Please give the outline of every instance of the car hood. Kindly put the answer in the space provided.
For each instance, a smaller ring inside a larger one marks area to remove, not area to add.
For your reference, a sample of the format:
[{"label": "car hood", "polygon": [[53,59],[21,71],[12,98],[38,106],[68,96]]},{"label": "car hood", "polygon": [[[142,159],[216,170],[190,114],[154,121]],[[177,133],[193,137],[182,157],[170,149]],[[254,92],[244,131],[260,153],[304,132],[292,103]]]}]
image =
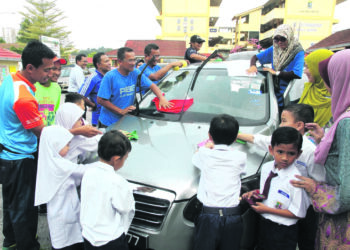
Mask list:
[{"label": "car hood", "polygon": [[[119,129],[129,131],[127,132],[137,131],[139,139],[132,142],[132,149],[124,166],[117,172],[130,181],[175,192],[177,200],[187,199],[192,197],[197,191],[200,172],[197,168],[193,166],[191,160],[194,153],[197,149],[197,144],[207,139],[208,135],[209,125],[202,123],[184,123],[155,120],[131,116],[124,116],[119,122],[111,126],[109,129]],[[232,146],[238,150],[249,153],[248,162],[248,175],[255,173],[258,167],[261,163],[266,152],[260,150],[247,144],[243,145],[235,142]],[[254,132],[245,130],[245,132]]]}]

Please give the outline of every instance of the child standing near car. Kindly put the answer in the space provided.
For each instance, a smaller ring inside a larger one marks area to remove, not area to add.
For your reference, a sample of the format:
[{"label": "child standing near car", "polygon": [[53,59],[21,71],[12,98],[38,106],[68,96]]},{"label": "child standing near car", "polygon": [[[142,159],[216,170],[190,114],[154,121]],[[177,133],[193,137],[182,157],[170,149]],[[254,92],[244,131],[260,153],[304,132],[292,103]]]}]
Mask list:
[{"label": "child standing near car", "polygon": [[245,172],[247,157],[245,153],[233,149],[229,146],[236,140],[239,128],[238,123],[235,118],[229,115],[223,114],[213,118],[210,124],[209,137],[214,143],[213,147],[208,146],[199,148],[192,158],[192,163],[201,170],[201,174],[199,184],[197,197],[203,204],[203,208],[198,218],[195,223],[194,250],[239,249],[243,228],[239,204],[239,198],[241,186],[240,176]]},{"label": "child standing near car", "polygon": [[98,144],[98,153],[100,160],[94,168],[90,168],[84,175],[81,188],[81,214],[80,219],[83,231],[84,243],[85,250],[96,249],[110,250],[109,249],[127,250],[128,246],[126,238],[126,234],[131,224],[135,211],[135,202],[133,196],[133,192],[129,184],[123,177],[115,172],[123,167],[125,161],[131,149],[130,141],[120,131],[112,130],[103,135]]},{"label": "child standing near car", "polygon": [[274,131],[269,148],[270,154],[274,157],[274,161],[264,164],[262,168],[260,183],[260,190],[255,190],[245,193],[242,197],[245,199],[250,200],[258,194],[262,194],[262,202],[257,202],[251,206],[255,211],[261,215],[260,219],[258,243],[257,249],[274,250],[286,249],[295,250],[297,245],[298,233],[297,221],[301,218],[305,217],[307,209],[310,204],[305,191],[301,188],[297,188],[293,187],[290,181],[295,179],[295,175],[301,175],[294,161],[302,154],[301,148],[303,140],[301,135],[295,128],[289,127],[281,127]]}]

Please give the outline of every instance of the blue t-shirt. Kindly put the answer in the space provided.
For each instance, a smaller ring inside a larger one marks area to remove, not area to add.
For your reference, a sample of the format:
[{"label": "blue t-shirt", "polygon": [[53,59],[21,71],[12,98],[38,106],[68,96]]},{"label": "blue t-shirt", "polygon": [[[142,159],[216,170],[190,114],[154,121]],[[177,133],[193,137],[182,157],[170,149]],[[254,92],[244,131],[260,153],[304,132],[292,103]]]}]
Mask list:
[{"label": "blue t-shirt", "polygon": [[[161,69],[162,68],[158,65],[155,65],[153,68],[149,66],[144,70],[143,75],[145,75],[148,79],[151,74],[155,73]],[[144,69],[147,64],[145,63],[143,64],[137,69],[141,71],[140,72]],[[141,90],[142,95],[146,93],[149,89],[142,89],[142,92]],[[153,83],[158,84],[160,80],[156,80],[158,81],[153,81]],[[137,92],[139,91],[137,88]]]},{"label": "blue t-shirt", "polygon": [[97,103],[97,93],[98,93],[103,76],[98,70],[95,70],[95,71],[91,76],[86,79],[84,83],[79,90],[79,93],[84,96],[89,98],[91,100],[97,105],[96,110],[92,112],[92,122],[93,126],[98,124],[98,120],[100,115],[101,105]]},{"label": "blue t-shirt", "polygon": [[[287,67],[282,70],[288,72],[293,71],[296,76],[302,77],[303,70],[304,66],[304,51],[299,51],[294,58]],[[272,46],[267,49],[263,51],[256,55],[258,59],[261,64],[266,64],[270,63],[272,64],[272,68],[274,69],[273,62],[273,46]]]},{"label": "blue t-shirt", "polygon": [[[135,88],[137,77],[140,73],[139,69],[135,69],[126,76],[121,75],[118,70],[119,69],[115,69],[110,71],[105,75],[103,79],[97,96],[104,99],[109,100],[113,104],[119,108],[124,109],[130,106],[134,103],[135,92]],[[104,107],[102,107],[100,117],[99,119],[102,124],[108,126],[118,121],[122,116],[111,111]],[[149,88],[153,83],[146,76],[142,75],[141,82],[141,88]]]},{"label": "blue t-shirt", "polygon": [[[302,76],[304,64],[304,52],[303,50],[301,51],[295,55],[294,59],[283,69],[283,71],[288,72],[293,71],[295,75],[299,76],[301,78]],[[272,68],[274,69],[273,62],[273,46],[272,46],[267,49],[263,51],[256,55],[258,59],[261,64],[266,64],[270,63],[272,64]],[[275,92],[278,103],[279,106],[283,106],[283,95],[289,83],[283,79],[279,79],[279,91]]]}]

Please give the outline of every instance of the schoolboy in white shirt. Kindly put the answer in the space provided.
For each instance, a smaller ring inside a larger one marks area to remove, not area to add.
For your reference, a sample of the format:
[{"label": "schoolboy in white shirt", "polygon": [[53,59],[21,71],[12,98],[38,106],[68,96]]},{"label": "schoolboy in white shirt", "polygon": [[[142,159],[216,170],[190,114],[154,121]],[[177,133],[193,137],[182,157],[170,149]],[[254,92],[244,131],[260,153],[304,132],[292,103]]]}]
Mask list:
[{"label": "schoolboy in white shirt", "polygon": [[[310,139],[306,135],[307,130],[305,127],[305,123],[310,123],[314,121],[314,111],[311,105],[304,104],[292,104],[285,107],[281,115],[281,120],[280,127],[288,126],[297,129],[303,136],[302,152],[303,152],[295,162],[297,167],[303,176],[308,177],[320,182],[325,181],[325,168],[318,164],[314,163],[314,152],[316,147]],[[318,214],[314,211],[312,206],[310,206],[304,219],[298,221],[299,232],[298,243],[299,250],[313,250],[318,223]],[[250,134],[243,134],[239,133],[237,137],[239,139],[245,140],[257,146],[262,149],[267,151],[271,141],[271,136],[267,136],[259,134],[252,135]]]},{"label": "schoolboy in white shirt", "polygon": [[295,175],[301,174],[294,162],[302,152],[301,148],[303,140],[301,134],[295,129],[291,127],[281,127],[274,131],[269,148],[269,153],[274,156],[274,161],[264,164],[262,168],[260,183],[260,190],[255,190],[245,193],[242,197],[250,201],[258,192],[265,197],[262,202],[257,202],[251,206],[257,213],[261,214],[261,218],[259,228],[258,249],[275,250],[286,249],[295,250],[297,245],[298,237],[298,228],[296,224],[299,219],[305,217],[307,209],[310,204],[306,194],[304,190],[291,185],[290,180],[295,179]]},{"label": "schoolboy in white shirt", "polygon": [[247,157],[245,153],[235,150],[229,146],[236,140],[239,127],[238,123],[234,117],[225,114],[214,117],[210,124],[209,135],[209,139],[214,142],[214,148],[202,147],[193,155],[192,163],[201,170],[201,174],[199,184],[197,197],[203,204],[203,208],[198,218],[195,222],[195,227],[194,250],[239,249],[243,228],[242,220],[240,214],[239,199],[241,184],[240,176],[245,172]]},{"label": "schoolboy in white shirt", "polygon": [[132,190],[126,180],[115,172],[124,165],[132,146],[128,140],[120,131],[110,131],[103,135],[98,144],[98,154],[101,160],[84,173],[81,189],[81,213],[80,217],[85,250],[96,249],[110,250],[109,249],[127,250],[128,246],[126,238],[126,234],[130,226],[135,213],[135,203]]}]

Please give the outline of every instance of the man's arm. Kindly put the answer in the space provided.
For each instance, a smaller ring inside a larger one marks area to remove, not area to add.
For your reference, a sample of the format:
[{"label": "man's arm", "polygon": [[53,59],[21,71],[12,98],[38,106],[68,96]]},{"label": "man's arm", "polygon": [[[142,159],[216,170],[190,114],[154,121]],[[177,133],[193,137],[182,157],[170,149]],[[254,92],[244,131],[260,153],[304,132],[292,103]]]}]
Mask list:
[{"label": "man's arm", "polygon": [[255,211],[260,214],[266,213],[278,215],[283,217],[295,219],[300,219],[291,212],[287,209],[278,209],[269,207],[264,204],[260,202],[257,202],[255,206],[253,204],[252,207],[254,210]]},{"label": "man's arm", "polygon": [[86,125],[84,126],[68,130],[74,135],[81,135],[87,137],[91,137],[95,136],[99,134],[102,134],[102,132],[98,130],[98,129],[90,125]]},{"label": "man's arm", "polygon": [[156,84],[153,83],[150,87],[150,88],[155,95],[159,98],[159,105],[161,109],[161,107],[168,108],[169,108],[173,106],[173,104],[172,103],[167,101],[165,97],[163,96],[161,91]]},{"label": "man's arm", "polygon": [[[97,97],[97,102],[104,107],[116,114],[120,115],[124,115],[136,109],[135,106],[131,105],[124,109],[121,109],[116,106],[108,100],[106,99],[100,98],[102,97]],[[154,85],[156,84],[151,84]]]},{"label": "man's arm", "polygon": [[150,80],[155,81],[157,81],[163,78],[169,70],[176,66],[181,67],[183,66],[183,62],[179,61],[175,62],[173,62],[166,65],[162,68],[156,72],[151,74],[148,76]]},{"label": "man's arm", "polygon": [[42,130],[45,126],[46,125],[42,124],[40,125],[30,129],[33,134],[38,138],[40,138],[40,137]]},{"label": "man's arm", "polygon": [[207,57],[202,55],[193,53],[193,54],[190,55],[190,58],[201,61],[205,61],[207,58]]}]

